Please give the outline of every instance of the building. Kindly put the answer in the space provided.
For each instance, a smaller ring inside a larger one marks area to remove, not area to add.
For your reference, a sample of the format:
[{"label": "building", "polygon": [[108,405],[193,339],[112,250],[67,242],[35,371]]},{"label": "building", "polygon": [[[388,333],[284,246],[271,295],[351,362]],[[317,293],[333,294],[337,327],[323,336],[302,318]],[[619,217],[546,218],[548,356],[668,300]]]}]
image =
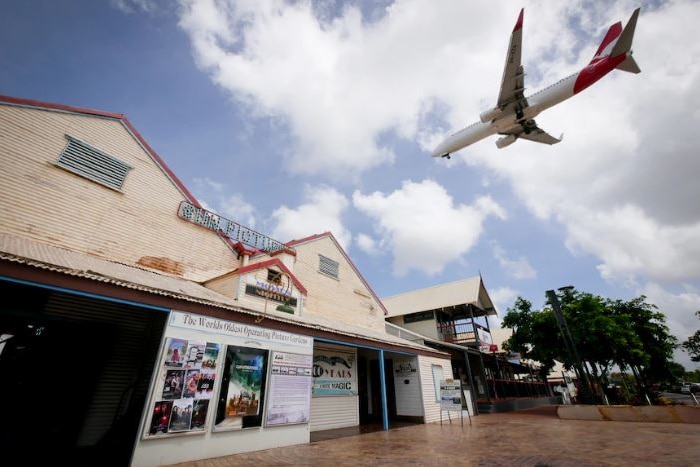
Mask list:
[{"label": "building", "polygon": [[429,422],[440,419],[440,407],[436,384],[453,370],[447,353],[385,333],[385,308],[330,232],[284,243],[204,209],[124,115],[0,95],[0,238],[0,371],[3,376],[0,395],[7,405],[0,434],[5,446],[24,446],[28,438],[41,449],[21,453],[23,459],[147,466],[165,464],[308,442],[315,431],[377,423],[386,430],[400,421]]},{"label": "building", "polygon": [[383,302],[387,309],[387,332],[449,353],[451,357],[454,379],[460,380],[472,399],[474,413],[484,413],[525,408],[545,403],[555,403],[545,382],[539,381],[531,365],[521,362],[518,356],[507,354],[498,343],[502,333],[500,329],[491,329],[488,318],[497,314],[481,276],[470,278],[407,292],[384,298]]}]

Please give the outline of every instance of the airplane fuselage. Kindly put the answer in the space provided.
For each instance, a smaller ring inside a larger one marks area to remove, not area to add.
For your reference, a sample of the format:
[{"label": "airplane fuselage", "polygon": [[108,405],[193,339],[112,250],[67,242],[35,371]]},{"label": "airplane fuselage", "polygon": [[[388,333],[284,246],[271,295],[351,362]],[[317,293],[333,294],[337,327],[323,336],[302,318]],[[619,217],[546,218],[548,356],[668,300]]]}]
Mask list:
[{"label": "airplane fuselage", "polygon": [[545,110],[554,106],[582,91],[600,79],[614,69],[625,59],[627,54],[616,57],[606,57],[595,63],[527,97],[528,106],[523,109],[522,117],[512,112],[489,122],[475,122],[450,136],[434,150],[433,156],[445,156],[492,135],[505,132],[514,127],[522,125],[529,120],[533,119]]},{"label": "airplane fuselage", "polygon": [[616,68],[633,73],[640,73],[639,68],[632,57],[631,46],[634,30],[639,12],[639,7],[633,13],[624,29],[619,22],[611,26],[590,63],[578,72],[566,77],[551,85],[529,96],[522,94],[525,88],[523,68],[521,64],[523,13],[522,9],[511,36],[500,91],[495,107],[482,113],[478,121],[449,136],[434,149],[432,155],[436,157],[448,157],[452,153],[494,134],[503,135],[496,142],[497,148],[503,148],[521,138],[550,145],[561,142],[561,138],[556,138],[539,128],[535,119],[540,113],[583,91]]}]

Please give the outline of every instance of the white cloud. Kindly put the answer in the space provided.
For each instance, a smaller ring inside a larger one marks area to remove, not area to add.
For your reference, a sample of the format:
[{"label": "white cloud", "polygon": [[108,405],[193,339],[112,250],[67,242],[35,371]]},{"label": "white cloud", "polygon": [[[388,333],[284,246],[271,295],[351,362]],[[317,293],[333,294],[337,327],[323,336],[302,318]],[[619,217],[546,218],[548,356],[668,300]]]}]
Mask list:
[{"label": "white cloud", "polygon": [[285,206],[278,207],[271,215],[271,220],[274,225],[272,232],[273,238],[286,242],[294,239],[298,239],[323,232],[330,231],[346,251],[350,245],[352,235],[344,226],[342,222],[342,216],[349,203],[345,196],[333,188],[322,186],[320,187],[306,187],[305,192],[305,203],[300,205],[296,209]]},{"label": "white cloud", "polygon": [[391,250],[393,257],[393,268],[396,275],[403,275],[412,269],[431,275],[439,273],[448,263],[458,260],[476,244],[483,232],[483,223],[490,215],[504,220],[506,214],[501,207],[489,197],[478,198],[472,205],[455,204],[452,198],[442,186],[431,180],[425,180],[419,183],[405,180],[400,189],[388,194],[376,192],[364,196],[357,190],[353,196],[353,205],[360,211],[374,220],[379,242]]},{"label": "white cloud", "polygon": [[156,9],[156,0],[110,0],[111,5],[124,13],[130,14],[142,11],[147,13],[152,12]]},{"label": "white cloud", "polygon": [[530,264],[528,260],[523,255],[514,260],[508,257],[505,250],[497,242],[493,242],[493,252],[494,256],[503,270],[505,271],[507,275],[519,280],[528,279],[533,279],[537,277],[537,272]]},{"label": "white cloud", "polygon": [[232,195],[225,198],[220,201],[220,212],[223,216],[242,224],[251,228],[255,228],[256,221],[255,216],[255,208],[244,200],[240,195]]},{"label": "white cloud", "polygon": [[[485,167],[509,181],[516,195],[534,215],[544,220],[555,219],[565,226],[567,247],[575,253],[595,256],[599,260],[599,272],[605,279],[633,286],[650,280],[660,282],[697,280],[700,276],[700,204],[690,200],[700,199],[700,185],[696,180],[700,167],[697,149],[700,145],[700,133],[695,130],[700,124],[700,97],[695,90],[700,84],[700,43],[687,44],[685,38],[696,28],[694,19],[700,12],[700,3],[678,1],[663,4],[656,9],[642,9],[634,41],[635,57],[643,72],[637,75],[614,71],[582,94],[547,111],[537,118],[539,125],[553,134],[563,130],[567,135],[561,144],[551,147],[521,141],[499,152],[493,149],[493,141],[482,141],[460,153],[466,164]],[[526,51],[523,56],[526,73],[548,66],[564,76],[570,57],[554,54],[548,62],[533,62]],[[625,21],[635,5],[623,1],[604,16]],[[571,58],[580,65],[586,63],[604,30],[599,30],[587,49]],[[586,24],[594,24],[600,13],[582,9],[580,19]],[[541,32],[526,22],[524,32],[524,43]],[[559,21],[560,27],[570,28],[569,21]],[[530,81],[531,88],[538,89],[540,83]],[[557,28],[556,23],[546,24],[545,29]]]},{"label": "white cloud", "polygon": [[199,202],[203,208],[250,228],[255,228],[256,221],[255,214],[256,210],[252,205],[247,202],[241,194],[229,194],[227,190],[227,185],[205,177],[203,178],[193,178],[193,185]]},{"label": "white cloud", "polygon": [[367,254],[377,254],[377,242],[371,236],[361,233],[356,236],[356,243],[359,249]]},{"label": "white cloud", "polygon": [[[374,15],[368,23],[358,6],[348,3],[329,13],[330,8],[315,8],[312,1],[285,2],[275,1],[182,0],[180,25],[190,37],[197,63],[220,86],[256,117],[278,119],[286,124],[295,146],[287,163],[294,172],[345,177],[392,161],[396,156],[391,145],[382,141],[382,136],[391,133],[405,139],[430,138],[427,118],[442,101],[462,100],[466,92],[473,98],[481,98],[470,89],[488,89],[473,84],[483,80],[479,71],[489,66],[498,75],[503,53],[484,53],[483,44],[497,43],[505,51],[508,31],[517,14],[515,6],[507,9],[513,14],[503,15],[503,8],[494,8],[491,2],[435,2],[431,0],[400,0],[387,7],[383,15]],[[491,93],[495,93],[495,79],[489,81]]]},{"label": "white cloud", "polygon": [[491,318],[492,320],[496,319],[499,327],[501,320],[506,313],[508,309],[514,305],[515,301],[519,295],[518,291],[509,287],[499,287],[494,289],[490,289],[488,292],[491,299],[498,313],[499,319]]}]

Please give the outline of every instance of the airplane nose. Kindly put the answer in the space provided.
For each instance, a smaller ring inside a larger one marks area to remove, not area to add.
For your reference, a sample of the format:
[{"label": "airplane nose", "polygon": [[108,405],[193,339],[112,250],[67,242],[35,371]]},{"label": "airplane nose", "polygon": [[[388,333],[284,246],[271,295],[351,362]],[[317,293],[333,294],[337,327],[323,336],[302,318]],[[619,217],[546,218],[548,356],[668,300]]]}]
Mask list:
[{"label": "airplane nose", "polygon": [[440,157],[445,156],[448,152],[445,148],[445,144],[441,143],[432,151],[431,156],[434,157]]}]

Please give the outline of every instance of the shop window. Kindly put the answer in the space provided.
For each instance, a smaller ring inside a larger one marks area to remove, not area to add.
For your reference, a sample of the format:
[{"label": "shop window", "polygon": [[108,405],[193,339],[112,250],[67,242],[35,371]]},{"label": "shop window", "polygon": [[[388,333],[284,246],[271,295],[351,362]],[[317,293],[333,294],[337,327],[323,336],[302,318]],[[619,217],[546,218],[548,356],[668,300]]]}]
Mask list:
[{"label": "shop window", "polygon": [[324,274],[334,278],[339,278],[339,263],[333,260],[322,255],[319,255],[319,271]]},{"label": "shop window", "polygon": [[433,320],[434,316],[433,311],[426,311],[424,312],[412,313],[404,316],[404,322],[405,324],[423,321]]},{"label": "shop window", "polygon": [[56,161],[55,165],[73,173],[120,192],[127,174],[131,167],[125,163],[93,147],[84,142],[67,135],[68,143]]},{"label": "shop window", "polygon": [[269,283],[277,285],[281,285],[282,281],[282,275],[281,271],[274,270],[272,269],[268,269],[267,280]]}]

